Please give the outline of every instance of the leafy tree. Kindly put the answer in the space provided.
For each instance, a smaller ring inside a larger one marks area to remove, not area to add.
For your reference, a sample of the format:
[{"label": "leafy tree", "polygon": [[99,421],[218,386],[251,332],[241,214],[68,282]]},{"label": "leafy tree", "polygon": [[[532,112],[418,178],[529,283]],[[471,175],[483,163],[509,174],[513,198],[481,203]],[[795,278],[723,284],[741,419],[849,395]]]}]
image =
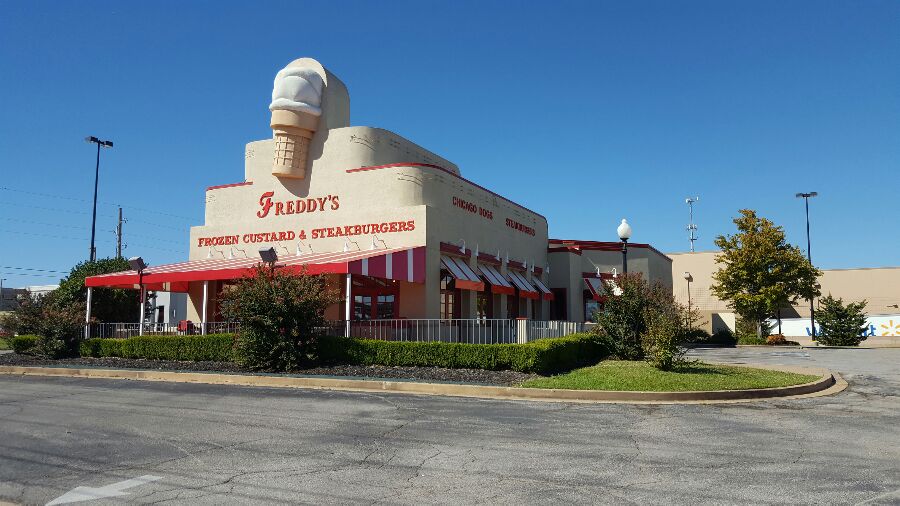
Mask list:
[{"label": "leafy tree", "polygon": [[240,322],[240,330],[236,346],[236,355],[239,363],[251,369],[260,370],[295,370],[314,360],[316,339],[325,323],[324,312],[328,306],[338,301],[336,293],[328,287],[324,276],[290,274],[281,269],[259,264],[249,276],[242,279],[223,293],[223,313],[228,319]]},{"label": "leafy tree", "polygon": [[[126,258],[106,258],[93,261],[83,261],[72,268],[68,276],[60,281],[60,286],[54,292],[54,296],[61,302],[79,302],[86,303],[87,291],[84,282],[86,277],[123,271],[131,270]],[[102,322],[137,322],[137,309],[139,302],[139,291],[133,290],[102,288],[94,288],[92,295],[92,318]]]},{"label": "leafy tree", "polygon": [[618,276],[615,281],[605,282],[603,289],[606,299],[602,309],[595,314],[596,332],[604,338],[613,355],[626,360],[646,360],[660,369],[670,369],[680,363],[684,352],[682,345],[689,337],[688,329],[700,315],[695,311],[688,312],[686,308],[675,301],[671,289],[658,283],[648,284],[639,273]]},{"label": "leafy tree", "polygon": [[80,302],[62,301],[52,292],[46,295],[28,293],[20,296],[18,309],[5,318],[3,324],[19,335],[29,334],[38,335],[35,353],[52,358],[57,358],[77,354],[79,343],[83,334],[84,322],[85,304]]},{"label": "leafy tree", "polygon": [[819,300],[819,307],[816,313],[816,321],[819,325],[821,331],[817,338],[817,342],[824,345],[835,346],[857,346],[866,338],[865,333],[867,329],[867,319],[865,313],[866,301],[844,304],[841,298],[834,299],[831,294]]},{"label": "leafy tree", "polygon": [[738,230],[737,234],[717,237],[715,244],[722,250],[715,260],[721,266],[713,276],[714,282],[711,288],[717,297],[728,302],[730,307],[742,318],[755,323],[757,338],[763,338],[765,331],[764,321],[779,308],[794,302],[799,298],[811,298],[820,294],[816,279],[822,273],[811,264],[799,248],[787,243],[783,229],[767,219],[758,217],[754,210],[742,209],[739,216],[733,220]]}]

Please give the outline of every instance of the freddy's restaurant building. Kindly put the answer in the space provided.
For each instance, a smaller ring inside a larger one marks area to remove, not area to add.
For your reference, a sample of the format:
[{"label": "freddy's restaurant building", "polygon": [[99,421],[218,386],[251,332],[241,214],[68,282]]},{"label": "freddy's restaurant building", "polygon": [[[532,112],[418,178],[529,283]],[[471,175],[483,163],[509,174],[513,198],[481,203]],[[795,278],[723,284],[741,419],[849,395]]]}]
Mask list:
[{"label": "freddy's restaurant building", "polygon": [[[207,187],[204,225],[191,227],[189,259],[184,262],[87,278],[86,286],[130,288],[188,293],[188,319],[196,324],[222,321],[219,302],[223,287],[246,275],[260,260],[259,249],[273,247],[278,257],[276,265],[287,271],[325,274],[346,301],[328,309],[327,319],[357,321],[414,319],[511,319],[584,321],[598,305],[600,280],[623,265],[620,243],[549,239],[546,217],[463,177],[457,165],[387,130],[349,124],[349,94],[344,84],[315,60],[305,58],[294,61],[276,75],[271,105],[273,137],[246,145],[243,181]],[[670,260],[647,244],[629,244],[628,269],[671,284]]]}]

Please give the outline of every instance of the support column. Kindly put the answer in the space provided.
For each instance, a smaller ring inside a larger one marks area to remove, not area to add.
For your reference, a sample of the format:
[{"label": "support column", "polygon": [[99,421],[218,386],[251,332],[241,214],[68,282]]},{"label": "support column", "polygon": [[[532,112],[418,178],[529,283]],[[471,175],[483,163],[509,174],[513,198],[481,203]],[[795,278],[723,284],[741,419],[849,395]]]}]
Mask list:
[{"label": "support column", "polygon": [[139,336],[143,336],[144,326],[145,305],[146,295],[146,291],[143,285],[141,283],[140,290],[140,303],[139,326]]},{"label": "support column", "polygon": [[528,343],[528,318],[520,317],[516,319],[517,327],[517,343],[522,344]]},{"label": "support column", "polygon": [[90,337],[90,325],[92,302],[92,287],[87,287],[86,313],[85,317],[85,321],[84,338],[86,339]]},{"label": "support column", "polygon": [[352,275],[348,272],[346,275],[345,298],[345,337],[350,338],[351,322],[351,306],[352,298],[351,300],[352,282]]},{"label": "support column", "polygon": [[201,316],[201,334],[206,336],[207,332],[207,323],[209,282],[207,279],[203,283],[202,313]]}]

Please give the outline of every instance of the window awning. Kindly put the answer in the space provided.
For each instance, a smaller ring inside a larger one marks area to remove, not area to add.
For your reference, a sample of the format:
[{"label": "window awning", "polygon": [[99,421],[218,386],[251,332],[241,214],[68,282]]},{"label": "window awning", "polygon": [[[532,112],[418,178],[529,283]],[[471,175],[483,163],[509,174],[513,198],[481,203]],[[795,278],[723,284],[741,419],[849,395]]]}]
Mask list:
[{"label": "window awning", "polygon": [[523,275],[515,271],[509,270],[507,272],[507,277],[519,290],[520,296],[531,299],[540,299],[540,294]]},{"label": "window awning", "polygon": [[455,280],[455,288],[478,291],[483,291],[485,286],[479,277],[464,260],[450,256],[442,255],[441,260],[442,265],[451,275]]},{"label": "window awning", "polygon": [[537,277],[533,276],[531,280],[532,282],[538,289],[541,293],[544,300],[554,300],[554,295],[550,289],[546,287],[546,285]]},{"label": "window awning", "polygon": [[491,292],[493,293],[511,295],[515,295],[515,287],[491,265],[479,263],[478,267],[481,273],[491,286]]},{"label": "window awning", "polygon": [[[295,255],[286,255],[275,262],[277,267],[292,273],[323,274],[355,274],[420,283],[425,283],[425,247],[416,247]],[[146,289],[164,291],[187,292],[189,282],[238,279],[249,275],[254,267],[262,262],[257,258],[237,258],[233,259],[207,259],[147,267],[140,278],[137,271],[132,270],[87,277],[84,286],[139,289],[141,281]]]},{"label": "window awning", "polygon": [[602,302],[606,297],[602,294],[604,290],[603,285],[603,279],[595,277],[583,277],[584,281],[587,287],[591,294],[593,300]]}]

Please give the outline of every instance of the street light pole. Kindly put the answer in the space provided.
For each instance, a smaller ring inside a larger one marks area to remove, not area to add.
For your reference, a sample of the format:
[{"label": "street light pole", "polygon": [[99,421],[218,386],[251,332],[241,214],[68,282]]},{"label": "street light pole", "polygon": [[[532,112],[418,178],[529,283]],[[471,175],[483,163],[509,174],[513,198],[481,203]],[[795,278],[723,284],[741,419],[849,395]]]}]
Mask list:
[{"label": "street light pole", "polygon": [[683,276],[687,283],[688,307],[687,322],[688,326],[688,330],[692,330],[691,317],[691,295],[690,286],[693,279],[691,273],[686,271]]},{"label": "street light pole", "polygon": [[95,238],[96,222],[97,197],[98,191],[99,170],[100,152],[101,147],[113,148],[113,144],[111,141],[103,140],[93,136],[85,137],[85,142],[97,144],[97,150],[95,172],[95,181],[93,197],[93,210],[92,215],[91,238],[89,258],[92,262],[96,260]]},{"label": "street light pole", "polygon": [[623,219],[617,229],[617,232],[622,243],[623,267],[623,274],[627,274],[627,244],[628,240],[631,236],[632,230],[626,219]]},{"label": "street light pole", "polygon": [[[817,192],[810,192],[806,193],[797,193],[796,198],[803,198],[805,202],[806,224],[808,261],[812,266],[811,255],[810,224],[809,217],[809,199],[818,196]],[[811,295],[809,299],[810,307],[810,331],[812,339],[816,341],[816,335],[814,311],[813,297]]]}]

